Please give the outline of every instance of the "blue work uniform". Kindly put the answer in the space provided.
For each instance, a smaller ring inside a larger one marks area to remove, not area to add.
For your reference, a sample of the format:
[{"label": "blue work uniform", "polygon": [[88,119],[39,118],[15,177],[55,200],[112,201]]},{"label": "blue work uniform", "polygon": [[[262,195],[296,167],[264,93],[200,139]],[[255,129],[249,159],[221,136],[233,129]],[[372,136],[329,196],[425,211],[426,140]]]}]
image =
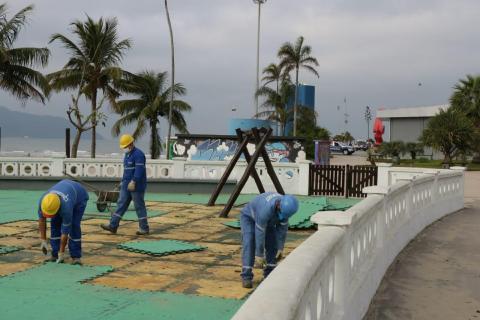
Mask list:
[{"label": "blue work uniform", "polygon": [[255,256],[265,258],[267,264],[264,270],[264,278],[276,267],[276,255],[278,250],[283,250],[288,229],[288,219],[280,220],[277,213],[276,205],[283,195],[272,192],[267,192],[257,196],[242,209],[240,218],[242,237],[242,271],[241,275],[243,279],[248,280],[254,279],[252,270],[254,265]]},{"label": "blue work uniform", "polygon": [[[118,228],[120,221],[125,213],[127,211],[131,201],[133,200],[136,212],[139,222],[140,229],[144,231],[149,231],[149,227],[147,219],[147,213],[144,200],[144,196],[147,184],[146,171],[146,159],[144,153],[138,148],[134,147],[131,151],[125,154],[124,163],[124,171],[121,184],[120,195],[117,205],[117,208],[110,221],[110,227],[114,229]],[[128,191],[128,185],[131,181],[135,181],[135,191]]]},{"label": "blue work uniform", "polygon": [[49,193],[53,193],[58,195],[61,203],[60,208],[56,215],[51,220],[51,232],[50,241],[52,249],[52,256],[57,258],[60,247],[61,234],[69,235],[68,245],[69,251],[72,258],[81,258],[82,254],[81,249],[81,222],[89,197],[88,193],[83,186],[76,182],[69,180],[62,180],[49,189],[40,199],[38,210],[38,216],[43,217],[41,209],[41,203],[44,196]]}]

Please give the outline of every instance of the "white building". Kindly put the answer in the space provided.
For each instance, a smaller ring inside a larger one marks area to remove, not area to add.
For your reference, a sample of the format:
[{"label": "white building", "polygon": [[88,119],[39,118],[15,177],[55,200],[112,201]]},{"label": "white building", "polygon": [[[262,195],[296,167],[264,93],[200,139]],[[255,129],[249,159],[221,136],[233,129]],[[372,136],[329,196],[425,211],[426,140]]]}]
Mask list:
[{"label": "white building", "polygon": [[[384,141],[418,142],[419,138],[426,127],[430,119],[442,110],[449,109],[449,104],[441,105],[417,107],[411,107],[395,108],[380,110],[377,111],[377,117],[382,119],[385,124],[385,130]],[[433,152],[429,147],[424,150],[424,156],[428,156],[437,159],[442,159],[443,156],[437,152]]]}]

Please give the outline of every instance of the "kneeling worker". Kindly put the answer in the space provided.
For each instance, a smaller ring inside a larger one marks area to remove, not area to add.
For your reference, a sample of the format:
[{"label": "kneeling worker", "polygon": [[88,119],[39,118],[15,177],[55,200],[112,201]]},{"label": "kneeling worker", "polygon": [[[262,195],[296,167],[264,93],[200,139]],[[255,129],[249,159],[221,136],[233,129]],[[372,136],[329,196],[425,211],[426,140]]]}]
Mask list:
[{"label": "kneeling worker", "polygon": [[271,192],[267,192],[257,196],[242,209],[240,218],[242,238],[242,285],[246,288],[252,288],[253,273],[252,270],[256,259],[255,265],[264,267],[264,277],[267,277],[275,267],[277,260],[282,254],[286,238],[288,227],[288,219],[297,212],[299,206],[298,201],[293,195],[283,195]]},{"label": "kneeling worker", "polygon": [[38,212],[39,220],[39,229],[41,241],[41,249],[45,255],[48,253],[48,248],[46,234],[46,219],[51,217],[51,231],[50,242],[52,251],[51,256],[47,261],[55,261],[58,263],[63,263],[65,258],[65,249],[68,240],[69,253],[72,258],[72,264],[81,264],[81,258],[82,254],[81,247],[81,221],[89,198],[88,193],[83,186],[76,182],[69,180],[62,180],[49,189],[40,199]]},{"label": "kneeling worker", "polygon": [[119,144],[121,149],[125,149],[126,153],[124,159],[124,171],[121,186],[120,195],[116,211],[112,216],[109,224],[102,224],[101,228],[115,234],[117,231],[120,221],[127,210],[132,200],[133,200],[136,212],[139,222],[139,230],[135,233],[138,235],[145,235],[149,234],[149,227],[147,219],[147,213],[144,200],[144,196],[147,184],[145,163],[146,161],[144,153],[139,149],[134,146],[134,138],[130,135],[126,134],[121,136]]}]

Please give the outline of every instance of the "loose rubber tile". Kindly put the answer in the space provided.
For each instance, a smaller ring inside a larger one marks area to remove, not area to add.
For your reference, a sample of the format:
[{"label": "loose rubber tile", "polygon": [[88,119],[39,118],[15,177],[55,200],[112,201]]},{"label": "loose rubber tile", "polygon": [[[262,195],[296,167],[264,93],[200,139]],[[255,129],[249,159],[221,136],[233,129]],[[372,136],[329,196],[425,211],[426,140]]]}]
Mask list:
[{"label": "loose rubber tile", "polygon": [[22,247],[12,246],[0,246],[0,255],[2,255],[11,253],[22,250],[24,249]]}]

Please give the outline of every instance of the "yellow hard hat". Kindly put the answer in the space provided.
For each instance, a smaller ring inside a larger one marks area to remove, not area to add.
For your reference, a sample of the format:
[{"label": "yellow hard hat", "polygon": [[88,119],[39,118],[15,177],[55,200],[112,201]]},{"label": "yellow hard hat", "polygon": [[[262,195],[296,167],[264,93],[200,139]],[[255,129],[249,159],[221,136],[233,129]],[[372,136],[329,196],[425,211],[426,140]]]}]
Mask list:
[{"label": "yellow hard hat", "polygon": [[128,134],[125,134],[121,136],[119,142],[120,148],[123,149],[127,148],[128,146],[134,142],[134,140],[133,136]]},{"label": "yellow hard hat", "polygon": [[59,209],[61,204],[60,199],[58,195],[53,193],[49,193],[43,197],[41,204],[41,209],[43,216],[47,218],[51,218],[56,215]]}]

